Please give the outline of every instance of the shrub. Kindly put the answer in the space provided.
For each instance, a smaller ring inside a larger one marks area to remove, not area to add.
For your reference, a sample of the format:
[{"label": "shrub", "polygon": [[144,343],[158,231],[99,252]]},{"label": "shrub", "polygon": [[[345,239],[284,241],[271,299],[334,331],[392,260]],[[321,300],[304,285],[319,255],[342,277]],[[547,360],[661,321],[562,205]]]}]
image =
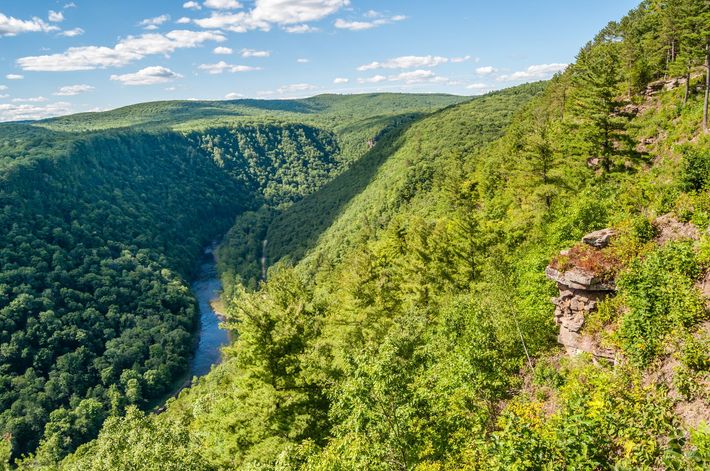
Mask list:
[{"label": "shrub", "polygon": [[662,352],[664,340],[669,333],[678,328],[691,326],[706,315],[703,301],[694,284],[700,273],[700,267],[696,260],[692,244],[687,242],[672,243],[649,254],[645,258],[636,260],[627,271],[620,276],[617,281],[619,292],[628,308],[628,313],[622,317],[618,333],[620,344],[625,354],[637,365],[646,365],[655,357]]}]

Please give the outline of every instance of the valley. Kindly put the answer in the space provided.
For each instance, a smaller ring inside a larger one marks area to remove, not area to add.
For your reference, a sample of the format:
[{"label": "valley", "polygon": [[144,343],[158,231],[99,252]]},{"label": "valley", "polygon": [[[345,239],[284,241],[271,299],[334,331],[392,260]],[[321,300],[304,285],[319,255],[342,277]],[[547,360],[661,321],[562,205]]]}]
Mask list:
[{"label": "valley", "polygon": [[[473,55],[405,56],[356,65],[357,78],[329,78],[333,89],[346,86],[358,93],[336,93],[296,80],[301,69],[327,67],[302,55],[284,69],[295,82],[245,99],[234,91],[224,100],[159,100],[99,111],[0,124],[0,464],[7,469],[59,471],[172,470],[328,471],[569,470],[704,470],[710,468],[710,6],[708,0],[643,0],[625,15],[605,25],[569,60],[519,69],[489,66]],[[184,17],[160,16],[136,24],[146,32],[120,39],[115,48],[69,48],[61,57],[79,72],[100,73],[114,62],[83,68],[92,54],[107,54],[112,61],[144,60],[170,39],[162,60],[208,41],[227,42],[227,34],[284,36],[295,44],[329,36],[308,51],[324,49],[344,33],[375,35],[410,18],[335,1],[325,6],[359,22],[338,18],[330,30],[308,29],[319,1],[279,1],[279,16],[268,16],[269,0],[253,3],[213,1],[183,3]],[[192,77],[158,66],[107,78],[125,87],[177,85],[156,92],[161,97],[187,83],[261,72],[261,66],[220,63],[195,65]],[[278,52],[218,46],[212,54],[252,61],[278,59]],[[434,73],[435,68],[467,69],[477,82]],[[19,58],[16,65],[38,69],[55,55]],[[399,92],[454,87],[477,95]],[[155,33],[170,21],[204,30]],[[481,20],[449,12],[452,26]],[[290,92],[323,93],[306,98],[285,98]],[[508,28],[518,44],[534,40]],[[431,43],[452,40],[441,33]]]}]

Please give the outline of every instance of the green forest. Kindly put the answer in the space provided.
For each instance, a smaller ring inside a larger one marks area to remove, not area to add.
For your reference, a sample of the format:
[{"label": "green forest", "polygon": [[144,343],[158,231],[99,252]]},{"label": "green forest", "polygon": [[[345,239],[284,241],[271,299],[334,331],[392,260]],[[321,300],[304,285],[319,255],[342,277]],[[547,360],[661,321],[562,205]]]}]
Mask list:
[{"label": "green forest", "polygon": [[[81,114],[27,124],[0,125],[0,429],[0,456],[8,468],[54,470],[560,470],[710,470],[710,135],[708,115],[710,88],[710,3],[706,0],[645,0],[624,18],[611,22],[580,50],[574,63],[551,79],[468,98],[443,95],[324,95],[302,100],[149,103],[102,113]],[[215,239],[230,342],[222,362],[166,403],[164,413],[151,412],[185,371],[195,341],[196,305],[188,285],[204,248]]]}]

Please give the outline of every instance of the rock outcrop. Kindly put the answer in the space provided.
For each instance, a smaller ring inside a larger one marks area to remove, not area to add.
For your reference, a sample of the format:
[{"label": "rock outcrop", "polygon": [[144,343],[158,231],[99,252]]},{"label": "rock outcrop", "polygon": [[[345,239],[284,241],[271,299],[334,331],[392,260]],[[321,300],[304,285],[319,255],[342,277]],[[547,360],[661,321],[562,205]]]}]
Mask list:
[{"label": "rock outcrop", "polygon": [[[596,358],[601,359],[614,360],[615,356],[613,351],[600,346],[598,341],[592,336],[584,333],[585,319],[596,310],[600,301],[615,293],[615,286],[613,282],[600,279],[593,273],[580,267],[573,265],[569,268],[559,269],[551,265],[546,268],[546,276],[556,282],[559,290],[559,296],[552,299],[555,309],[555,322],[560,328],[558,342],[564,345],[569,355],[574,355],[584,352],[590,353]],[[581,240],[596,250],[606,247],[615,233],[610,228],[588,234]],[[569,251],[562,251],[561,257],[569,256]]]}]

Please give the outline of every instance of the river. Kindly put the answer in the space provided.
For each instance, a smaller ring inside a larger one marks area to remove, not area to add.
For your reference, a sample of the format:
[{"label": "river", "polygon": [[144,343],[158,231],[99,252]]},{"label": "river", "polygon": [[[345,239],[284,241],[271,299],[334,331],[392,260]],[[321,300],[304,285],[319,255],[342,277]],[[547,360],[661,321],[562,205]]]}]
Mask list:
[{"label": "river", "polygon": [[220,328],[221,317],[215,312],[213,305],[219,298],[221,291],[221,283],[218,276],[212,247],[206,249],[196,278],[191,285],[191,289],[198,302],[200,318],[198,345],[190,362],[189,371],[189,378],[202,376],[208,373],[212,365],[218,364],[221,360],[221,347],[229,343],[229,331]]}]

